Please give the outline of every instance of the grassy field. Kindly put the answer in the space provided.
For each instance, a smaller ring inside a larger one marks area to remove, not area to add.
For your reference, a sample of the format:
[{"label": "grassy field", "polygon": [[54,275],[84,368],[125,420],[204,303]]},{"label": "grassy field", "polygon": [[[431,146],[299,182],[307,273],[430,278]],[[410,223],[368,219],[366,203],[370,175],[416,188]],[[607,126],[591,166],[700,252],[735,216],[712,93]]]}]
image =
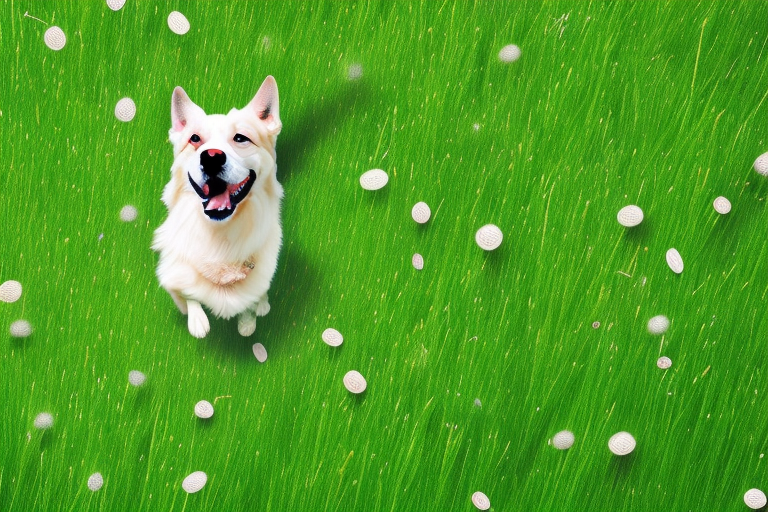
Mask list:
[{"label": "grassy field", "polygon": [[[744,491],[756,487],[768,492],[768,182],[751,168],[756,157],[768,150],[768,5],[765,1],[523,2],[164,2],[131,0],[117,13],[98,0],[4,1],[0,6],[0,156],[1,282],[15,278],[25,287],[19,302],[0,305],[4,341],[0,356],[0,511],[183,510],[472,511],[471,493],[484,491],[494,511],[744,511]],[[270,294],[272,308],[249,340],[238,336],[235,322],[214,321],[208,338],[196,341],[154,274],[157,257],[149,248],[153,232],[167,214],[159,196],[170,175],[170,98],[177,84],[211,114],[246,105],[268,73],[278,80],[283,128],[277,147],[278,177],[285,187],[283,252]],[[483,252],[474,242],[476,229],[489,222],[500,226],[505,240],[495,252]],[[638,448],[623,459],[608,452],[607,439],[622,429],[634,434]],[[372,167],[386,170],[390,184],[375,193],[362,190],[358,177]],[[616,222],[617,211],[630,203],[642,207],[646,221],[629,231]],[[353,368],[365,375],[369,389],[359,397],[346,392],[341,377]],[[127,124],[115,119],[115,103],[126,95],[136,101],[137,116]],[[62,27],[68,43],[58,52],[44,45],[45,24]],[[183,37],[170,32],[166,20],[173,9],[184,12],[192,29]],[[180,488],[185,475],[205,470],[209,483],[195,495]],[[670,317],[672,327],[662,336],[649,335],[645,323],[658,313]],[[564,428],[576,434],[573,448],[559,452],[547,440]],[[430,204],[433,218],[423,227],[411,220],[411,207],[420,200]],[[194,404],[203,398],[215,404],[215,416],[207,423],[193,416]],[[32,337],[11,338],[8,326],[21,317],[34,325]],[[686,265],[680,276],[668,269],[664,254],[677,247]],[[325,328],[338,328],[346,342],[334,350],[320,340]],[[499,62],[500,48],[513,43],[523,50],[518,62]],[[51,430],[36,430],[32,421],[43,410],[55,417]],[[711,206],[720,194],[730,199],[734,211],[722,217]],[[120,222],[119,211],[127,203],[139,209],[136,222]],[[250,349],[255,341],[265,344],[270,358],[260,365]],[[85,484],[94,471],[104,476],[104,488],[92,493]],[[149,377],[141,389],[128,384],[131,369]],[[425,256],[422,272],[410,265],[415,251]],[[667,371],[655,365],[662,354],[674,361]]]}]

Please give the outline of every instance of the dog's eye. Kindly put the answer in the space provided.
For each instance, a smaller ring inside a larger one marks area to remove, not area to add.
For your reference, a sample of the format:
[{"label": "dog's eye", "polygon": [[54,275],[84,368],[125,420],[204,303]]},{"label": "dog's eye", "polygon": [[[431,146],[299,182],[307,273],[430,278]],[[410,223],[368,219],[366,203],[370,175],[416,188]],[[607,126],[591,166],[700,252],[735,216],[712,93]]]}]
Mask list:
[{"label": "dog's eye", "polygon": [[251,142],[251,140],[246,136],[238,133],[233,137],[234,142],[238,143],[242,143]]},{"label": "dog's eye", "polygon": [[196,144],[200,142],[201,140],[200,136],[198,134],[194,134],[190,137],[189,141],[194,144]]}]

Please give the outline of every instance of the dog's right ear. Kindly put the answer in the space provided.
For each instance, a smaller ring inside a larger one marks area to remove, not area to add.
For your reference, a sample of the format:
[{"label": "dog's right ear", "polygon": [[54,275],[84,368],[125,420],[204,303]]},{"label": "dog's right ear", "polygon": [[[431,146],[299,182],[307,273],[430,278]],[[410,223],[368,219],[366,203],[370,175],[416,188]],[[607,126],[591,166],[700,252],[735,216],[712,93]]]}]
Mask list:
[{"label": "dog's right ear", "polygon": [[205,115],[204,111],[191,100],[183,89],[177,86],[173,91],[171,107],[172,130],[178,132],[183,131],[190,120],[195,117]]}]

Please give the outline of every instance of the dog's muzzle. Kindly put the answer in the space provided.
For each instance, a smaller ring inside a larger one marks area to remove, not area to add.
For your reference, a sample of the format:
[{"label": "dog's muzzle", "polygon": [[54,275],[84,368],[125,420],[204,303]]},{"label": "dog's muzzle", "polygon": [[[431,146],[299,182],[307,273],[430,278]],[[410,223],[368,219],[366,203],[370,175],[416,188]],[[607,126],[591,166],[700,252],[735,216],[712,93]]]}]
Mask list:
[{"label": "dog's muzzle", "polygon": [[222,150],[211,149],[202,152],[200,158],[200,168],[203,174],[204,182],[201,187],[188,173],[189,182],[194,190],[202,200],[204,212],[210,219],[219,221],[229,218],[234,212],[236,207],[249,193],[256,179],[256,174],[253,169],[249,169],[249,175],[241,182],[232,184],[222,180],[219,176],[223,172],[226,161],[226,155]]}]

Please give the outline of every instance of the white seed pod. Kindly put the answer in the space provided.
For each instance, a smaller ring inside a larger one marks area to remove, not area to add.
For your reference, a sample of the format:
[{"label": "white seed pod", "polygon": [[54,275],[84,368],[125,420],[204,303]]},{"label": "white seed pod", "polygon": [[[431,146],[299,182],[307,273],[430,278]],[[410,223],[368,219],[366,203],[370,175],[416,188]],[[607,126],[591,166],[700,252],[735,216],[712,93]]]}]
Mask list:
[{"label": "white seed pod", "polygon": [[101,473],[97,472],[93,474],[88,478],[87,485],[88,489],[94,492],[99,491],[102,487],[104,482]]},{"label": "white seed pod", "polygon": [[201,400],[195,405],[194,410],[195,415],[199,418],[204,419],[208,419],[212,417],[214,413],[214,409],[212,404],[205,400]]},{"label": "white seed pod", "polygon": [[480,408],[482,408],[482,404],[480,399],[478,398],[477,397],[474,401],[474,406]]},{"label": "white seed pod", "polygon": [[343,382],[348,391],[352,393],[358,394],[363,392],[367,387],[367,383],[364,377],[358,372],[354,370],[350,370],[352,371],[347,372],[343,378]]},{"label": "white seed pod", "polygon": [[43,412],[38,414],[35,418],[33,423],[35,428],[41,430],[45,430],[50,429],[53,425],[54,421],[53,416],[47,412]]},{"label": "white seed pod", "polygon": [[760,155],[754,162],[753,166],[756,172],[764,176],[768,176],[768,152],[767,152]]},{"label": "white seed pod", "polygon": [[18,281],[10,280],[5,282],[0,285],[0,301],[10,303],[16,302],[20,298],[22,294],[22,285]]},{"label": "white seed pod", "polygon": [[611,437],[608,442],[608,446],[610,450],[614,455],[623,456],[632,452],[636,446],[636,442],[633,436],[627,432],[618,432]]},{"label": "white seed pod", "polygon": [[650,333],[654,335],[659,335],[665,333],[668,329],[670,325],[670,321],[666,316],[662,315],[658,315],[653,317],[649,320],[647,324],[647,328]]},{"label": "white seed pod", "polygon": [[354,81],[360,79],[363,75],[363,70],[362,65],[356,63],[349,66],[348,71],[347,77],[350,81]]},{"label": "white seed pod", "polygon": [[31,335],[33,330],[29,322],[25,320],[17,320],[12,323],[10,327],[10,333],[12,337],[19,338],[27,337]]},{"label": "white seed pod", "polygon": [[500,61],[506,63],[510,63],[516,61],[520,58],[521,54],[521,49],[517,45],[511,44],[503,47],[500,51],[498,57]]},{"label": "white seed pod", "polygon": [[475,238],[476,242],[480,248],[486,251],[493,251],[501,245],[503,238],[503,233],[496,225],[488,224],[481,227],[476,233]]},{"label": "white seed pod", "polygon": [[568,449],[573,446],[575,439],[574,435],[571,431],[565,430],[557,433],[553,436],[552,441],[552,445],[556,448],[560,450],[564,450]]},{"label": "white seed pod", "polygon": [[188,20],[182,13],[177,11],[172,11],[169,15],[167,19],[167,23],[171,31],[178,35],[183,35],[187,33],[190,29],[190,24]]},{"label": "white seed pod", "polygon": [[663,356],[658,358],[657,363],[658,368],[663,369],[668,369],[672,366],[672,362],[670,358],[666,356]]},{"label": "white seed pod", "polygon": [[55,51],[61,50],[66,44],[66,38],[65,34],[61,28],[57,26],[52,26],[47,29],[44,35],[44,41],[46,45],[51,49]]},{"label": "white seed pod", "polygon": [[321,336],[323,341],[327,344],[332,347],[336,347],[340,346],[343,342],[343,337],[341,333],[337,330],[333,328],[328,328],[323,331]]},{"label": "white seed pod", "polygon": [[367,171],[360,176],[360,183],[362,188],[369,191],[378,190],[384,187],[388,182],[389,178],[386,172],[380,169],[374,169]]},{"label": "white seed pod", "polygon": [[763,508],[768,502],[765,493],[759,489],[754,488],[747,491],[744,495],[744,501],[746,505],[750,508],[755,510]]},{"label": "white seed pod", "polygon": [[200,491],[204,487],[207,482],[207,474],[202,471],[197,471],[190,474],[183,480],[182,485],[183,490],[191,494]]},{"label": "white seed pod", "polygon": [[106,3],[109,8],[114,11],[118,11],[123,7],[126,2],[126,0],[106,0]]},{"label": "white seed pod", "polygon": [[431,216],[431,211],[427,203],[423,202],[418,202],[413,206],[412,211],[412,216],[413,220],[420,224],[428,222]]},{"label": "white seed pod", "polygon": [[264,346],[260,343],[255,343],[252,348],[254,355],[259,363],[264,363],[267,359],[267,352]]},{"label": "white seed pod", "polygon": [[625,227],[633,227],[639,225],[643,221],[644,217],[642,209],[635,205],[628,205],[619,210],[617,217],[618,223]]},{"label": "white seed pod", "polygon": [[129,371],[128,380],[131,385],[135,387],[140,387],[145,383],[146,379],[146,375],[140,371],[136,370]]},{"label": "white seed pod", "polygon": [[123,122],[128,122],[132,120],[135,116],[136,112],[136,107],[135,103],[132,99],[128,97],[124,97],[119,100],[116,104],[114,112],[117,119]]},{"label": "white seed pod", "polygon": [[674,248],[670,248],[666,253],[666,259],[667,263],[671,270],[677,274],[683,273],[684,265],[681,256],[678,251]]},{"label": "white seed pod", "polygon": [[477,491],[472,494],[471,500],[474,506],[478,509],[484,511],[490,509],[490,502],[488,498],[482,491]]},{"label": "white seed pod", "polygon": [[722,196],[718,196],[714,201],[713,205],[716,212],[722,215],[728,214],[731,210],[732,206],[729,200]]},{"label": "white seed pod", "polygon": [[121,209],[120,214],[120,219],[124,222],[131,222],[137,219],[138,213],[137,208],[131,205],[126,205]]},{"label": "white seed pod", "polygon": [[412,258],[412,263],[413,267],[417,270],[422,270],[424,267],[424,260],[422,255],[418,253],[415,253]]}]

